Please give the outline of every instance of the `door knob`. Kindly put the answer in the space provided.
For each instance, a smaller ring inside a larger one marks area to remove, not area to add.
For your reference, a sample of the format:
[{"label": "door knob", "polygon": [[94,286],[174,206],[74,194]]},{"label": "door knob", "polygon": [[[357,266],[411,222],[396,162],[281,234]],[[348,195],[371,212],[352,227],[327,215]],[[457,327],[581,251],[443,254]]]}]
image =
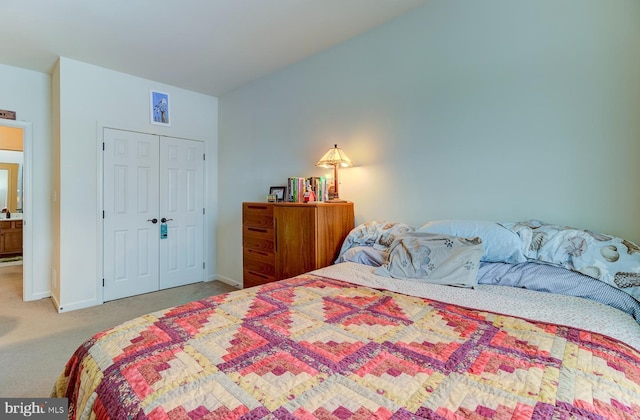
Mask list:
[{"label": "door knob", "polygon": [[149,221],[153,223],[154,224],[155,224],[159,221],[158,220],[157,218],[152,218],[154,219],[147,219],[147,221]]},{"label": "door knob", "polygon": [[174,219],[167,219],[163,217],[161,220],[162,223],[166,223],[167,221],[171,221]]}]

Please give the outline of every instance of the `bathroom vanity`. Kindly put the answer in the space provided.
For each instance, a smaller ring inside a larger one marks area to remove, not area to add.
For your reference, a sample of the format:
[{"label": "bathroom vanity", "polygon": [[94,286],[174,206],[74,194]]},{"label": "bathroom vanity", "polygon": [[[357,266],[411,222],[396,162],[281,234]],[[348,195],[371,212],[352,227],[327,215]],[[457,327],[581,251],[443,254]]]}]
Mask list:
[{"label": "bathroom vanity", "polygon": [[20,219],[0,219],[0,256],[2,257],[6,256],[21,255],[23,251],[22,247],[23,245],[23,221]]}]

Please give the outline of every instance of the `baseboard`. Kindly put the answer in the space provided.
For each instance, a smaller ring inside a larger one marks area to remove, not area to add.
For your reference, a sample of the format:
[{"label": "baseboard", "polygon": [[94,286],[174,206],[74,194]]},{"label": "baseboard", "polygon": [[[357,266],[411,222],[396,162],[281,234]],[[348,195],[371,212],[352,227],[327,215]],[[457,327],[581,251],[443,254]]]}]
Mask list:
[{"label": "baseboard", "polygon": [[43,292],[34,293],[29,297],[28,301],[40,300],[46,298],[52,297],[51,293],[48,291]]},{"label": "baseboard", "polygon": [[50,295],[51,301],[54,306],[56,310],[57,311],[59,312],[58,308],[60,307],[58,301],[54,295]]},{"label": "baseboard", "polygon": [[53,299],[52,300],[56,306],[56,310],[60,313],[67,312],[99,305],[101,305],[103,302],[96,300],[86,300],[73,303],[64,305],[64,307],[61,306],[57,300]]},{"label": "baseboard", "polygon": [[242,288],[242,284],[230,278],[217,274],[213,279],[208,280],[211,281],[217,280],[237,288],[240,289]]}]

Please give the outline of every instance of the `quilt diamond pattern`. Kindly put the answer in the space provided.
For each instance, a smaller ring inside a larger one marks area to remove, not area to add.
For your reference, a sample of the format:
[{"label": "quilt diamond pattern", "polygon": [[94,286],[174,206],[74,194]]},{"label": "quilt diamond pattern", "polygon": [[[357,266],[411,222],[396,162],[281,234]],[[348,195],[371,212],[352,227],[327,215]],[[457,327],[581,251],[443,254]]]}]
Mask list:
[{"label": "quilt diamond pattern", "polygon": [[55,396],[69,398],[72,417],[178,419],[302,418],[352,419],[385,418],[502,419],[570,418],[575,417],[633,419],[640,411],[640,353],[629,346],[601,335],[567,327],[464,308],[436,301],[389,292],[306,274],[295,278],[214,297],[141,317],[103,332],[79,347],[56,384]]}]

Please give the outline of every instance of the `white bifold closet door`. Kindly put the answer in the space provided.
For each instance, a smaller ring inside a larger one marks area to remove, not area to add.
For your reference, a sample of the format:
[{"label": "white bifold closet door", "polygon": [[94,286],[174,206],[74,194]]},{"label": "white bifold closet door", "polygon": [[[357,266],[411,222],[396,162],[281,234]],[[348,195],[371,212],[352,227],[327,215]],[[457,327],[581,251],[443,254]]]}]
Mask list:
[{"label": "white bifold closet door", "polygon": [[[104,285],[103,301],[107,301],[182,285],[204,281],[204,143],[196,141],[104,128],[104,172],[103,263]],[[166,224],[166,238],[161,238],[162,224]]]}]

